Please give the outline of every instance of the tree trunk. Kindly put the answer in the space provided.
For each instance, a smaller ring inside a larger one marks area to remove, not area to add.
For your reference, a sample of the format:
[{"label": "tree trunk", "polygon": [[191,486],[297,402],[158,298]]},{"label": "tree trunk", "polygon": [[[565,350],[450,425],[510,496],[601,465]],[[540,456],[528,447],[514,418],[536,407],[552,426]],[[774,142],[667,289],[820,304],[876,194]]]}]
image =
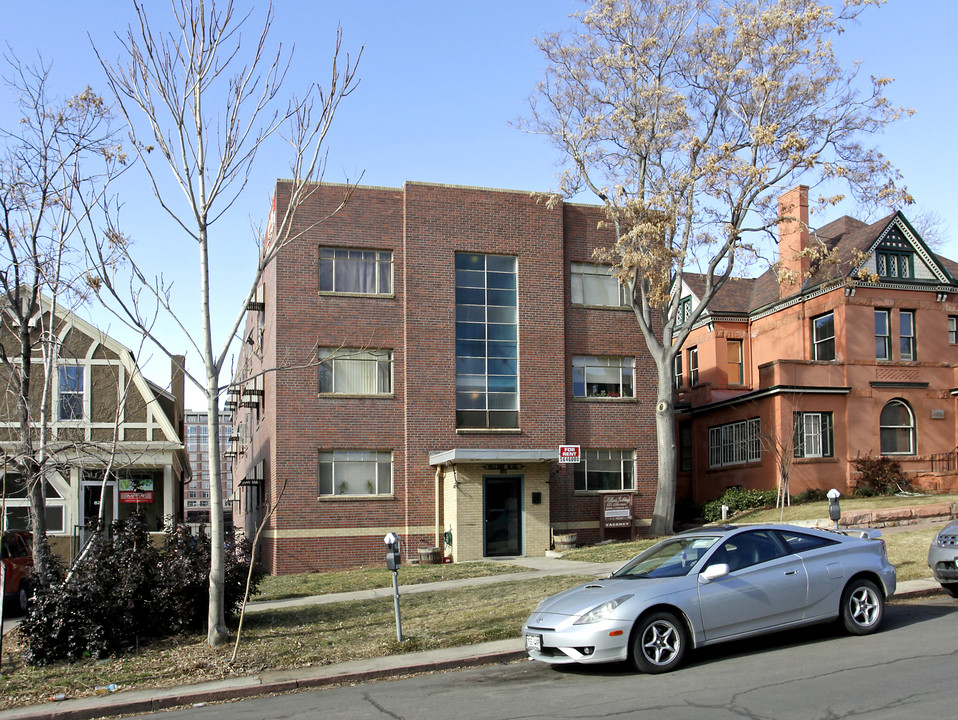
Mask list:
[{"label": "tree trunk", "polygon": [[674,394],[672,372],[672,356],[665,353],[653,357],[657,367],[658,381],[657,385],[655,415],[657,450],[657,484],[656,497],[650,529],[650,535],[656,536],[672,535],[677,487],[676,480],[677,457],[675,439]]}]

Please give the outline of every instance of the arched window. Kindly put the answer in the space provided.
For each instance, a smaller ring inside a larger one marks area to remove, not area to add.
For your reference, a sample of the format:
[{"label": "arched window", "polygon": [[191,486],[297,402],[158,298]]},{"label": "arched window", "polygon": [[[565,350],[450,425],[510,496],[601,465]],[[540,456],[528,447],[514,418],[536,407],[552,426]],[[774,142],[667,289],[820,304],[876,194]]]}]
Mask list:
[{"label": "arched window", "polygon": [[915,421],[914,414],[911,408],[904,400],[895,399],[890,401],[883,407],[880,417],[880,448],[883,455],[894,454],[915,455]]}]

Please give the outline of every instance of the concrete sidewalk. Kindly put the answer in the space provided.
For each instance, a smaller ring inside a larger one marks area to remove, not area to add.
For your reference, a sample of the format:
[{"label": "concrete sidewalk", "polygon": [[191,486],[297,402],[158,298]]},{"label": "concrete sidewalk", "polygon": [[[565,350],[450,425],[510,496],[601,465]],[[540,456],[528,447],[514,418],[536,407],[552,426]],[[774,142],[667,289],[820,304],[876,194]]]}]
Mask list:
[{"label": "concrete sidewalk", "polygon": [[[176,707],[378,679],[416,673],[514,661],[525,657],[523,639],[518,637],[494,642],[352,661],[331,665],[279,671],[267,671],[256,675],[170,688],[122,691],[115,694],[57,701],[0,711],[1,720],[76,720],[150,712]],[[623,563],[589,563],[550,558],[508,558],[505,562],[529,568],[522,572],[400,587],[403,595],[521,579],[562,575],[579,575],[606,576]],[[250,612],[358,599],[391,597],[393,590],[389,588],[279,601],[251,603],[246,609]],[[896,597],[936,592],[940,589],[938,584],[930,580],[900,582]]]}]

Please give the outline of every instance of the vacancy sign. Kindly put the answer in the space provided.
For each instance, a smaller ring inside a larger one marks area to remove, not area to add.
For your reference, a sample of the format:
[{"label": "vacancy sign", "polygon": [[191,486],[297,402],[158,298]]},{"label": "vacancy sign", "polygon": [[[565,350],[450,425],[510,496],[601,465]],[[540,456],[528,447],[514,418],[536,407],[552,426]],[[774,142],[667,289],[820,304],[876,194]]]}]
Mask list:
[{"label": "vacancy sign", "polygon": [[579,445],[559,445],[559,463],[579,463],[581,460],[581,449]]}]

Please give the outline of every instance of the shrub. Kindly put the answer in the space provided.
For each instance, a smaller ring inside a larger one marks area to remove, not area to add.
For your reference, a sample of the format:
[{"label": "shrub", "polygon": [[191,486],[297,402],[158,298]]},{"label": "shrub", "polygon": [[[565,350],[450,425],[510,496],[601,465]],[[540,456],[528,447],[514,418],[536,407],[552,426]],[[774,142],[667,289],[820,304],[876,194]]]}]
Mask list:
[{"label": "shrub", "polygon": [[[112,538],[96,532],[86,553],[67,577],[60,566],[55,565],[47,582],[38,584],[35,600],[21,626],[26,641],[25,662],[34,665],[44,665],[62,659],[73,661],[86,657],[97,659],[122,653],[134,647],[142,640],[202,629],[206,622],[208,602],[208,579],[210,564],[210,540],[204,533],[194,536],[184,526],[168,532],[163,552],[154,548],[141,515],[114,524]],[[241,606],[250,560],[248,543],[234,548],[231,542],[227,552],[224,603],[227,614],[233,614]],[[263,573],[254,570],[251,592],[255,590]]]},{"label": "shrub", "polygon": [[820,488],[810,488],[795,495],[792,499],[793,504],[801,504],[826,501],[828,499],[826,491]]},{"label": "shrub", "polygon": [[774,505],[777,497],[777,490],[741,489],[743,488],[728,488],[720,498],[707,503],[703,506],[703,517],[708,522],[715,522],[721,520],[722,505],[728,506],[730,516],[746,510]]},{"label": "shrub", "polygon": [[854,468],[859,473],[857,486],[853,492],[855,496],[866,497],[880,495],[890,495],[908,488],[910,483],[904,475],[898,462],[886,457],[860,456],[851,461]]}]

